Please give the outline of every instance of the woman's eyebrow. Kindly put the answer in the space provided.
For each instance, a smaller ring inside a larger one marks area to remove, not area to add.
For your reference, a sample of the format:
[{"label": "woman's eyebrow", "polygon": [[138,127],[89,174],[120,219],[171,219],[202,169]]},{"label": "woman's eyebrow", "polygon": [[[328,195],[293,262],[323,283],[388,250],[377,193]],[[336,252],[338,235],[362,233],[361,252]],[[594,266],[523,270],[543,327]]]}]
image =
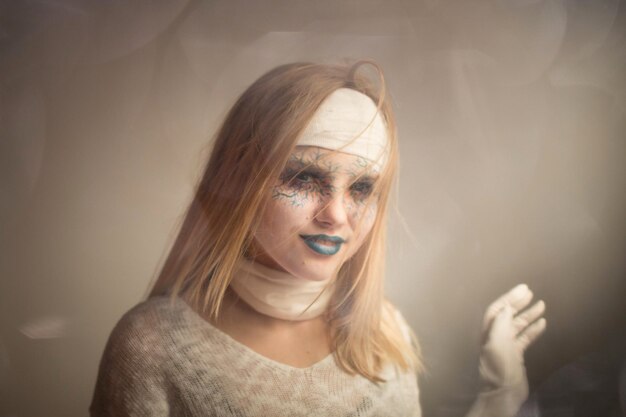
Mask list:
[{"label": "woman's eyebrow", "polygon": [[375,183],[378,180],[379,176],[380,175],[372,174],[363,174],[365,175],[357,176],[356,180],[363,182]]},{"label": "woman's eyebrow", "polygon": [[[287,162],[286,169],[290,171],[306,172],[320,176],[328,176],[337,173],[341,168],[341,166],[332,164],[328,162],[324,163],[324,160],[303,158],[293,158]],[[355,172],[349,168],[344,170],[356,181],[362,181],[374,183],[378,180],[379,176],[376,172],[367,171],[359,173]]]},{"label": "woman's eyebrow", "polygon": [[310,165],[299,162],[293,162],[287,163],[281,176],[285,177],[294,177],[301,173],[306,173],[314,176],[320,178],[328,178],[331,174],[329,170],[323,169],[315,165]]},{"label": "woman's eyebrow", "polygon": [[328,163],[324,163],[324,161],[316,160],[310,159],[312,160],[297,158],[299,159],[293,159],[288,161],[286,165],[287,169],[304,171],[327,175],[329,174],[336,173],[338,169],[338,166]]}]

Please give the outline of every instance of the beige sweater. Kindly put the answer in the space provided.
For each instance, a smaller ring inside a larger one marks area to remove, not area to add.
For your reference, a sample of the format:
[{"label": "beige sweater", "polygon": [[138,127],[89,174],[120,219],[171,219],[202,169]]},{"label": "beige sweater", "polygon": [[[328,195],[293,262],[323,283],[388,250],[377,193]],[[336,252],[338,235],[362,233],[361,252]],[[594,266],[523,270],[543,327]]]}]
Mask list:
[{"label": "beige sweater", "polygon": [[420,416],[417,382],[415,374],[398,372],[393,368],[387,369],[383,375],[388,382],[376,384],[360,376],[348,375],[337,366],[332,355],[307,368],[295,368],[269,359],[255,352],[216,328],[198,315],[182,300],[176,299],[173,304],[167,298],[157,297],[139,304],[123,316],[111,334],[102,358],[90,412],[92,417],[109,416],[247,416],[251,417],[310,416]]}]

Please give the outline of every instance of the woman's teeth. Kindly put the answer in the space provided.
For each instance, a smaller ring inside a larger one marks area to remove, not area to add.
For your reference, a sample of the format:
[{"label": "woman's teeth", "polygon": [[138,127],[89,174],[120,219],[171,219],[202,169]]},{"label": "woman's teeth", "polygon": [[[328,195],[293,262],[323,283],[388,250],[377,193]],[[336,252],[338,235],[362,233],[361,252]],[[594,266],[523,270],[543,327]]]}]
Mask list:
[{"label": "woman's teeth", "polygon": [[334,236],[318,235],[302,235],[301,237],[307,245],[311,249],[316,252],[323,255],[334,255],[341,249],[341,245],[345,242],[342,238]]}]

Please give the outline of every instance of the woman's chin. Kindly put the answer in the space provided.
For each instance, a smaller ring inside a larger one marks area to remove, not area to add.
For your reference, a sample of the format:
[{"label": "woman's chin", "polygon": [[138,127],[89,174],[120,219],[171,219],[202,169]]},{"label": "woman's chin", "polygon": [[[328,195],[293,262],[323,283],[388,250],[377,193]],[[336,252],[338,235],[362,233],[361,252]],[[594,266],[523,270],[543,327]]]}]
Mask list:
[{"label": "woman's chin", "polygon": [[325,281],[330,279],[336,276],[337,268],[334,267],[322,266],[312,264],[305,268],[299,268],[295,270],[290,271],[291,274],[300,278],[312,281]]}]

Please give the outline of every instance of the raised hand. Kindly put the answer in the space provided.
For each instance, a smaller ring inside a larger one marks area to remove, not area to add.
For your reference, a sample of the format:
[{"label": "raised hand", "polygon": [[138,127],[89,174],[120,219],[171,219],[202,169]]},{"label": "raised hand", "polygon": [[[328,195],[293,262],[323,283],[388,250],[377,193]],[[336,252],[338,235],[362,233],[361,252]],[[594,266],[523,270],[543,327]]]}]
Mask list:
[{"label": "raised hand", "polygon": [[528,394],[528,387],[523,357],[524,351],[546,329],[546,320],[541,317],[546,309],[542,300],[528,307],[534,295],[524,283],[515,287],[497,299],[487,308],[483,321],[483,345],[480,358],[479,371],[482,385],[479,396],[467,417],[506,417],[515,415]]}]

